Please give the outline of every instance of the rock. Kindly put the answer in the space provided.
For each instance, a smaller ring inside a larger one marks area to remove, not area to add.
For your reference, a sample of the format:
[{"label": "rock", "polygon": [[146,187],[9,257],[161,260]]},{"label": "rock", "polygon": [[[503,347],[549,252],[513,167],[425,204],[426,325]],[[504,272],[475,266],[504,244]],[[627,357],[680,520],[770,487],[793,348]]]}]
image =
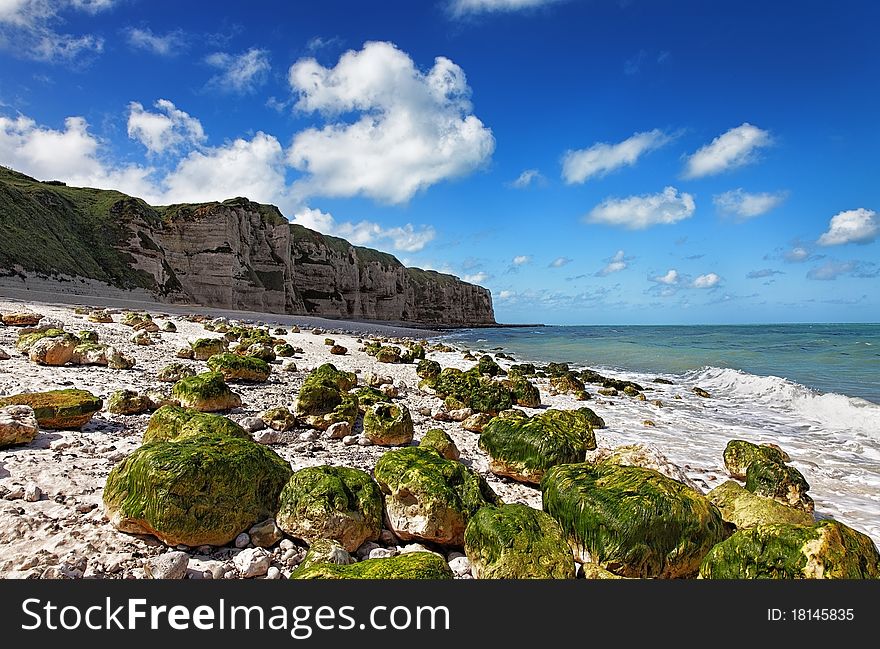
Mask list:
[{"label": "rock", "polygon": [[712,548],[700,566],[700,578],[709,579],[880,579],[880,555],[870,537],[834,520],[824,520],[808,525],[774,524],[736,531],[731,537]]},{"label": "rock", "polygon": [[442,368],[438,362],[431,360],[424,359],[419,361],[416,371],[418,377],[425,379],[432,379],[436,378],[440,375]]},{"label": "rock", "polygon": [[1,348],[0,349],[0,361],[3,361],[11,359],[10,358],[9,354],[6,352]]},{"label": "rock", "polygon": [[596,449],[595,435],[585,408],[575,411],[547,410],[529,418],[495,418],[485,426],[479,440],[478,447],[490,455],[489,469],[494,473],[522,482],[538,484],[546,471],[556,465],[584,462],[586,451]]},{"label": "rock", "polygon": [[372,446],[373,442],[369,438],[362,434],[357,439],[357,444],[363,447]]},{"label": "rock", "polygon": [[468,558],[464,556],[458,557],[449,561],[448,564],[453,573],[457,578],[471,573],[472,566]]},{"label": "rock", "polygon": [[541,406],[540,392],[538,388],[524,377],[516,375],[508,379],[507,384],[511,392],[515,404],[525,407],[532,408],[537,408]]},{"label": "rock", "polygon": [[32,407],[25,405],[11,405],[0,408],[0,448],[20,444],[27,444],[34,440],[39,432],[39,427]]},{"label": "rock", "polygon": [[449,420],[456,422],[463,422],[472,416],[473,416],[474,412],[469,408],[458,408],[447,412],[447,416]]},{"label": "rock", "polygon": [[206,545],[223,546],[255,524],[275,515],[280,493],[292,473],[288,463],[266,447],[241,438],[218,434],[180,437],[173,441],[160,441],[143,445],[115,466],[108,477],[103,494],[106,513],[112,524],[123,532],[154,535],[167,544]]},{"label": "rock", "polygon": [[342,439],[344,446],[350,446],[358,444],[358,436],[354,435],[348,435]]},{"label": "rock", "polygon": [[288,358],[294,356],[295,352],[294,348],[290,345],[286,343],[274,345],[273,351],[277,357]]},{"label": "rock", "polygon": [[357,548],[355,553],[358,558],[361,559],[367,558],[372,551],[381,547],[378,544],[372,541],[366,541]]},{"label": "rock", "polygon": [[156,344],[151,336],[147,332],[141,331],[132,337],[131,342],[137,345],[142,346],[148,346]]},{"label": "rock", "polygon": [[276,431],[285,432],[294,429],[299,423],[295,415],[284,407],[276,407],[265,411],[259,416],[266,426]]},{"label": "rock", "polygon": [[311,442],[317,440],[320,436],[319,431],[314,430],[310,430],[299,434],[299,440],[303,442]]},{"label": "rock", "polygon": [[738,479],[745,480],[749,465],[755,460],[763,459],[785,463],[791,460],[786,453],[776,446],[768,445],[758,445],[742,440],[730,440],[725,449],[723,455],[725,466],[731,476]]},{"label": "rock", "polygon": [[480,507],[501,501],[481,476],[460,463],[444,459],[434,448],[407,447],[386,452],[378,461],[374,470],[375,478],[385,496],[386,523],[397,537],[404,541],[419,540],[445,545],[462,545],[467,522]]},{"label": "rock", "polygon": [[320,564],[348,565],[354,562],[348,551],[340,544],[336,540],[320,539],[310,544],[309,550],[301,563],[299,567],[304,568]]},{"label": "rock", "polygon": [[141,414],[150,410],[154,407],[152,400],[148,397],[140,395],[136,392],[129,390],[118,390],[111,394],[107,406],[107,411],[114,414],[127,415],[134,415]]},{"label": "rock", "polygon": [[89,313],[86,319],[90,322],[99,323],[112,323],[113,321],[112,315],[106,311],[97,310]]},{"label": "rock", "polygon": [[266,575],[266,579],[275,580],[280,579],[282,575],[281,572],[277,567],[272,566],[268,568]]},{"label": "rock", "polygon": [[248,433],[254,433],[266,429],[267,427],[266,423],[259,417],[247,417],[238,422]]},{"label": "rock", "polygon": [[329,439],[343,439],[351,434],[351,425],[347,422],[338,422],[333,424],[327,428],[325,436]]},{"label": "rock", "polygon": [[414,432],[414,427],[410,412],[407,407],[401,404],[383,403],[377,403],[366,409],[363,422],[364,436],[375,444],[383,446],[394,446],[407,445],[413,440]]},{"label": "rock", "polygon": [[33,482],[29,482],[25,487],[23,498],[26,502],[36,502],[40,500],[43,494],[41,488]]},{"label": "rock", "polygon": [[276,444],[281,442],[281,433],[271,429],[265,429],[257,432],[253,434],[254,441],[260,444],[269,445]]},{"label": "rock", "polygon": [[565,374],[550,378],[550,387],[554,389],[559,393],[564,394],[576,394],[584,391],[585,387],[582,381],[573,373],[570,372]]},{"label": "rock", "polygon": [[306,378],[300,391],[296,409],[297,415],[305,419],[311,427],[324,430],[334,423],[344,421],[353,426],[358,414],[358,397],[347,392],[356,386],[357,378],[354,373],[339,371],[331,364],[324,364],[312,371]]},{"label": "rock", "polygon": [[43,316],[39,314],[27,312],[14,312],[0,315],[0,320],[5,326],[28,327],[33,327],[38,325]]},{"label": "rock", "polygon": [[481,433],[486,425],[491,421],[493,417],[486,413],[477,413],[472,415],[462,422],[462,428],[470,432]]},{"label": "rock", "polygon": [[170,321],[165,321],[161,327],[162,332],[174,333],[178,332],[177,331],[177,327],[174,323]]},{"label": "rock", "polygon": [[185,347],[187,348],[182,348],[178,349],[176,353],[176,357],[182,359],[194,359],[194,353],[191,348]]},{"label": "rock", "polygon": [[108,346],[105,351],[105,355],[107,362],[107,366],[111,369],[128,370],[135,366],[135,360],[121,352],[114,347]]},{"label": "rock", "polygon": [[295,362],[291,360],[287,360],[282,363],[281,367],[281,371],[286,372],[297,372],[297,367]]},{"label": "rock", "polygon": [[703,398],[711,398],[711,394],[705,390],[699,387],[695,386],[691,389],[693,393]]},{"label": "rock", "polygon": [[[380,403],[386,403],[391,402],[391,398],[383,391],[374,387],[368,386],[364,386],[354,391],[358,399],[358,404],[359,408],[362,412],[366,411],[367,407]],[[389,386],[382,386],[384,388]]]},{"label": "rock", "polygon": [[433,553],[427,552],[415,552],[388,558],[370,559],[348,565],[339,565],[331,563],[313,563],[308,565],[302,564],[291,574],[291,579],[365,579],[376,580],[399,579],[423,579],[432,580],[453,578],[453,574],[444,559]]},{"label": "rock", "polygon": [[136,331],[141,331],[149,333],[154,333],[159,332],[159,327],[156,323],[151,320],[144,320],[134,325],[133,329]]},{"label": "rock", "polygon": [[543,509],[558,522],[579,560],[592,562],[621,576],[647,578],[675,578],[695,575],[703,558],[710,549],[725,538],[725,525],[719,511],[708,499],[681,483],[648,469],[603,463],[596,465],[584,463],[555,466],[548,470],[541,483]]},{"label": "rock", "polygon": [[573,579],[576,575],[571,551],[559,524],[548,514],[521,504],[482,507],[470,520],[465,533],[464,544],[472,575],[479,579]]},{"label": "rock", "polygon": [[610,396],[614,397],[618,396],[618,391],[614,388],[603,388],[598,388],[597,393],[603,396]]},{"label": "rock", "polygon": [[784,505],[770,498],[755,495],[742,487],[736,482],[729,480],[709,492],[706,497],[718,507],[724,520],[733,524],[739,529],[746,529],[761,525],[778,524],[811,525],[813,521],[813,516],[805,511]]},{"label": "rock", "polygon": [[396,398],[400,395],[400,391],[398,387],[391,385],[385,385],[380,388],[380,392],[386,397],[390,399]]},{"label": "rock", "polygon": [[749,464],[746,474],[745,488],[756,495],[771,498],[784,505],[801,509],[807,512],[812,512],[814,508],[813,500],[807,493],[809,485],[803,475],[795,468],[776,460],[758,459]]},{"label": "rock", "polygon": [[234,546],[239,549],[243,549],[247,547],[250,542],[250,538],[248,534],[243,532],[243,533],[237,535],[234,541]]},{"label": "rock", "polygon": [[398,555],[395,549],[377,547],[377,548],[371,550],[368,556],[369,559],[381,559],[388,558]]},{"label": "rock", "polygon": [[227,340],[219,338],[200,338],[191,343],[190,347],[192,352],[192,358],[196,360],[206,361],[212,356],[225,352],[227,347]]},{"label": "rock", "polygon": [[674,383],[670,380],[664,378],[658,377],[657,377],[652,380],[653,383],[668,385],[673,385]]},{"label": "rock", "polygon": [[580,565],[579,576],[585,579],[625,579],[621,577],[593,563],[584,563]]},{"label": "rock", "polygon": [[269,377],[271,370],[267,362],[258,358],[249,356],[241,356],[227,352],[210,356],[206,363],[211,371],[221,373],[226,381],[257,382],[265,382]]},{"label": "rock", "polygon": [[167,405],[156,410],[150,419],[142,440],[144,444],[160,441],[169,441],[192,437],[219,435],[234,437],[250,441],[250,435],[241,426],[224,416],[202,412],[173,405]]},{"label": "rock", "polygon": [[269,553],[263,548],[251,548],[243,550],[234,557],[233,561],[236,567],[243,578],[252,578],[266,575],[269,569],[271,557]]},{"label": "rock", "polygon": [[161,382],[175,383],[182,379],[195,376],[197,372],[192,366],[181,363],[173,363],[166,366],[159,371],[157,375],[157,380]]},{"label": "rock", "polygon": [[584,461],[596,464],[604,462],[621,466],[632,466],[654,470],[667,477],[682,483],[686,485],[702,495],[702,491],[697,484],[690,479],[681,468],[673,463],[656,448],[641,444],[634,444],[616,447],[612,449],[603,448],[587,452]]},{"label": "rock", "polygon": [[31,361],[41,365],[56,366],[62,366],[73,360],[74,353],[79,343],[79,339],[69,334],[57,337],[46,337],[36,341],[29,349],[29,358]]},{"label": "rock", "polygon": [[330,350],[330,354],[337,355],[344,355],[348,353],[348,349],[342,345],[334,344]]},{"label": "rock", "polygon": [[628,385],[624,388],[623,393],[627,396],[634,397],[643,396],[639,390],[630,385]]},{"label": "rock", "polygon": [[479,374],[492,377],[500,375],[506,374],[498,364],[488,355],[482,355],[479,359],[476,368],[475,368]]},{"label": "rock", "polygon": [[656,427],[656,423],[652,420],[646,419],[647,420],[643,420],[642,424],[647,427]]},{"label": "rock", "polygon": [[420,447],[431,448],[435,449],[440,455],[449,460],[458,460],[460,457],[460,452],[452,439],[442,429],[436,428],[426,432],[419,444]]},{"label": "rock", "polygon": [[189,559],[189,555],[185,552],[179,551],[169,551],[155,557],[150,558],[145,562],[143,567],[145,576],[151,579],[182,579],[186,576]]},{"label": "rock", "polygon": [[384,385],[389,384],[393,384],[393,377],[385,375],[380,375],[370,372],[366,374],[364,381],[366,386],[375,388],[379,388]]},{"label": "rock", "polygon": [[0,397],[0,407],[11,405],[26,405],[32,408],[40,429],[67,430],[81,429],[103,405],[102,401],[86,390],[68,389],[34,393],[24,393],[7,397]]},{"label": "rock", "polygon": [[235,351],[240,355],[256,358],[265,362],[272,362],[276,360],[276,356],[273,345],[266,343],[254,343],[242,349],[242,344]]},{"label": "rock", "polygon": [[241,399],[239,395],[231,391],[224,381],[222,374],[215,372],[206,372],[192,377],[185,378],[175,383],[172,389],[172,396],[179,402],[181,406],[205,412],[213,412],[229,410],[241,406]]},{"label": "rock", "polygon": [[276,517],[277,524],[287,534],[311,543],[319,539],[330,539],[339,542],[351,553],[368,540],[377,540],[382,526],[382,497],[378,486],[368,474],[357,469],[343,467],[317,466],[303,469],[294,473],[280,495],[280,509]]},{"label": "rock", "polygon": [[279,542],[283,537],[282,531],[277,525],[275,519],[268,519],[251,527],[248,534],[253,545],[257,547],[269,548]]},{"label": "rock", "polygon": [[375,356],[378,362],[393,364],[401,362],[401,350],[399,347],[389,346],[382,346],[377,352]]},{"label": "rock", "polygon": [[509,408],[513,405],[514,399],[510,389],[500,382],[481,375],[473,369],[466,372],[453,368],[446,368],[434,379],[426,379],[424,383],[431,388],[442,398],[452,396],[461,403],[463,407],[471,408],[475,412],[483,412],[494,414]]}]

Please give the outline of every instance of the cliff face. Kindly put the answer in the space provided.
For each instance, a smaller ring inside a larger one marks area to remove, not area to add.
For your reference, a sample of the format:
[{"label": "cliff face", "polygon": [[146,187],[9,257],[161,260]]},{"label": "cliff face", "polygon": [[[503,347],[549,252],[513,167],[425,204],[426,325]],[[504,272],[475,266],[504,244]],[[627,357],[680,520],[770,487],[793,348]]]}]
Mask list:
[{"label": "cliff face", "polygon": [[276,208],[239,198],[219,203],[155,207],[117,192],[67,187],[57,183],[43,183],[0,167],[0,268],[31,270],[50,275],[60,273],[97,279],[122,288],[145,288],[166,302],[190,302],[218,308],[457,326],[494,324],[490,291],[441,273],[405,268],[394,256],[366,248],[289,223]]}]

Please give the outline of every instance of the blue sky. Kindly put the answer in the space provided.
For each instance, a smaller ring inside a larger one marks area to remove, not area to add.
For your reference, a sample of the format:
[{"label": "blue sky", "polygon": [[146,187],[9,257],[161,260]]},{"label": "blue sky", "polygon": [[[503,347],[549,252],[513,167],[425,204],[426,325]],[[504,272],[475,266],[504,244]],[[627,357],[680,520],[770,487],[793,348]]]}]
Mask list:
[{"label": "blue sky", "polygon": [[645,0],[442,0],[419,2],[167,2],[158,0],[0,0],[0,162],[44,179],[122,189],[157,204],[243,196],[278,204],[291,220],[393,253],[405,263],[455,274],[492,289],[498,321],[563,323],[715,323],[807,321],[877,321],[880,314],[880,173],[878,7],[866,2],[649,2]]}]

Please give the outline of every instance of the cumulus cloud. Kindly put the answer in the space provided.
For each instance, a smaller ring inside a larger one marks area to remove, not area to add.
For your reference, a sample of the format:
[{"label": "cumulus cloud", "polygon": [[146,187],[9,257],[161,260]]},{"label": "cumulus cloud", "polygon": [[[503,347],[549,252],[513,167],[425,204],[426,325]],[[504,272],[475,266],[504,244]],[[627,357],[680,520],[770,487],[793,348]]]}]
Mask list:
[{"label": "cumulus cloud", "polygon": [[866,244],[875,240],[880,230],[880,224],[875,211],[862,208],[840,212],[831,218],[828,231],[821,235],[817,243],[823,246],[841,245],[849,243]]},{"label": "cumulus cloud", "polygon": [[880,270],[875,263],[855,260],[847,261],[838,261],[830,260],[822,265],[811,269],[806,275],[808,279],[815,280],[833,281],[839,277],[845,275],[857,278],[875,278],[880,274]]},{"label": "cumulus cloud", "polygon": [[587,222],[619,226],[633,230],[642,229],[659,224],[673,224],[691,217],[695,210],[695,201],[690,194],[683,192],[679,193],[674,187],[666,187],[661,193],[649,195],[632,196],[624,198],[608,198],[590,211],[586,218]]},{"label": "cumulus cloud", "polygon": [[670,269],[663,275],[652,278],[652,281],[669,286],[678,285],[680,278],[678,271],[675,269]]},{"label": "cumulus cloud", "polygon": [[23,57],[47,62],[70,61],[82,55],[100,53],[103,49],[104,39],[93,34],[77,34],[65,33],[60,29],[66,21],[66,15],[82,12],[93,15],[113,7],[116,0],[0,0],[0,47]]},{"label": "cumulus cloud", "polygon": [[179,149],[183,145],[200,145],[207,139],[199,120],[179,109],[170,100],[160,99],[153,104],[159,112],[151,112],[145,109],[141,103],[132,101],[129,105],[129,115],[127,125],[128,136],[141,142],[150,153],[159,154]]},{"label": "cumulus cloud", "polygon": [[781,274],[785,272],[774,269],[767,268],[751,271],[746,275],[746,279],[757,279],[770,277],[774,275]]},{"label": "cumulus cloud", "polygon": [[782,204],[788,196],[788,192],[784,191],[775,192],[751,193],[745,192],[741,187],[713,196],[713,203],[722,214],[733,216],[741,220],[751,219],[766,213]]},{"label": "cumulus cloud", "polygon": [[489,277],[488,273],[483,271],[479,271],[479,272],[462,276],[462,280],[468,283],[475,284],[480,284],[486,281]]},{"label": "cumulus cloud", "polygon": [[634,165],[640,156],[658,148],[671,141],[672,137],[657,128],[652,131],[637,133],[623,141],[615,144],[598,143],[586,149],[566,151],[562,160],[562,176],[567,184],[580,184],[595,176],[600,177],[620,167]]},{"label": "cumulus cloud", "polygon": [[453,15],[460,16],[468,14],[472,14],[496,12],[511,12],[519,10],[534,8],[559,2],[561,0],[451,0],[449,5]]},{"label": "cumulus cloud", "polygon": [[135,49],[141,49],[162,56],[169,57],[177,55],[186,48],[186,41],[182,30],[175,30],[162,35],[157,34],[148,28],[132,28],[127,29],[127,39],[130,46]]},{"label": "cumulus cloud", "polygon": [[521,266],[531,262],[532,257],[528,255],[517,255],[512,260],[512,264],[515,266]]},{"label": "cumulus cloud", "polygon": [[407,252],[416,252],[421,250],[437,235],[433,226],[421,226],[417,228],[410,224],[398,227],[384,228],[376,223],[364,220],[356,223],[348,222],[337,222],[332,215],[317,209],[305,208],[295,214],[293,221],[311,229],[317,230],[323,233],[341,237],[356,245],[366,246],[381,243],[389,243],[394,249]]},{"label": "cumulus cloud", "polygon": [[522,172],[515,180],[510,183],[511,186],[518,189],[526,188],[534,183],[541,181],[543,177],[537,169],[529,169]]},{"label": "cumulus cloud", "polygon": [[615,255],[607,260],[607,265],[598,271],[597,271],[595,275],[600,277],[604,277],[614,273],[619,272],[627,268],[628,261],[623,250],[618,250]]},{"label": "cumulus cloud", "polygon": [[571,263],[572,259],[562,256],[553,260],[549,265],[549,267],[554,268],[560,268],[570,263]]},{"label": "cumulus cloud", "polygon": [[[364,195],[389,203],[405,203],[418,192],[440,181],[466,175],[486,163],[494,150],[495,141],[490,129],[471,113],[470,92],[463,69],[445,57],[437,57],[432,68],[426,72],[419,71],[409,56],[389,42],[367,42],[360,51],[349,51],[341,56],[335,67],[327,69],[312,58],[300,59],[289,69],[289,81],[298,98],[296,109],[305,112],[318,112],[329,121],[323,128],[308,128],[295,136],[289,152],[289,164],[307,175],[297,183],[299,191],[305,195],[345,196]],[[353,122],[344,121],[342,117],[353,113],[360,116]]]},{"label": "cumulus cloud", "polygon": [[223,52],[217,52],[206,57],[205,62],[209,65],[219,70],[218,74],[211,78],[208,83],[209,86],[223,92],[238,94],[247,94],[254,91],[265,82],[271,67],[267,50],[252,48],[245,52],[235,55]]},{"label": "cumulus cloud", "polygon": [[747,123],[729,130],[698,150],[687,159],[684,174],[686,178],[695,178],[718,174],[728,170],[743,166],[755,161],[758,150],[772,144],[772,139],[769,132]]},{"label": "cumulus cloud", "polygon": [[707,273],[709,274],[700,275],[694,279],[692,286],[693,288],[702,289],[712,288],[718,285],[722,279],[716,273]]}]

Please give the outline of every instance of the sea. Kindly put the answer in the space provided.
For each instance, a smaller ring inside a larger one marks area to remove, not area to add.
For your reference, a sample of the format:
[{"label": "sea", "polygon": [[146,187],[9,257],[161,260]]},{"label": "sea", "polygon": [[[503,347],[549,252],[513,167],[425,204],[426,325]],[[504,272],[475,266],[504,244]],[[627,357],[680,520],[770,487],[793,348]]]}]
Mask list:
[{"label": "sea", "polygon": [[[818,518],[832,517],[866,533],[880,545],[880,324],[771,324],[767,325],[692,326],[556,326],[459,330],[443,336],[445,342],[492,353],[502,350],[524,363],[568,362],[573,369],[590,368],[607,375],[636,381],[647,388],[648,403],[622,397],[593,407],[608,422],[608,429],[599,431],[599,443],[646,443],[655,447],[711,489],[724,479],[722,452],[729,439],[778,443],[810,483]],[[713,397],[706,400],[690,392],[695,385],[708,391]],[[651,383],[657,376],[674,382],[672,386]],[[658,397],[665,404],[661,409],[649,403]],[[651,419],[657,426],[645,427],[644,419]]]}]

